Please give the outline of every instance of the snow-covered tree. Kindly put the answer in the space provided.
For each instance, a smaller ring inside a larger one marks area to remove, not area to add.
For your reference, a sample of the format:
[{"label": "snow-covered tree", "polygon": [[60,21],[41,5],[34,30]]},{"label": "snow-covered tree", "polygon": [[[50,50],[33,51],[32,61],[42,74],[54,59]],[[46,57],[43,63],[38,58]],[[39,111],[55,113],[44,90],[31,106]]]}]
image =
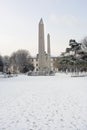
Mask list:
[{"label": "snow-covered tree", "polygon": [[13,64],[14,69],[17,69],[15,71],[19,70],[17,71],[22,72],[23,72],[23,73],[30,70],[30,66],[32,65],[33,68],[33,65],[31,63],[31,59],[30,61],[31,58],[30,53],[26,50],[19,50],[15,52],[11,55],[10,59],[12,66]]}]

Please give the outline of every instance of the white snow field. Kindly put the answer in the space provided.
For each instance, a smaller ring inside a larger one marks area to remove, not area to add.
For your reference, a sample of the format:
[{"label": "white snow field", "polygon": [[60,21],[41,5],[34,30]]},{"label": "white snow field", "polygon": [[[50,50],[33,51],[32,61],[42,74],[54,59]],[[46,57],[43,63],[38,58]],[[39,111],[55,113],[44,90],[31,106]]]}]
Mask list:
[{"label": "white snow field", "polygon": [[58,74],[55,76],[39,76],[33,77],[35,76],[20,75],[16,77],[6,78],[0,77],[0,130],[87,130],[87,77],[72,77],[69,75],[62,74]]}]

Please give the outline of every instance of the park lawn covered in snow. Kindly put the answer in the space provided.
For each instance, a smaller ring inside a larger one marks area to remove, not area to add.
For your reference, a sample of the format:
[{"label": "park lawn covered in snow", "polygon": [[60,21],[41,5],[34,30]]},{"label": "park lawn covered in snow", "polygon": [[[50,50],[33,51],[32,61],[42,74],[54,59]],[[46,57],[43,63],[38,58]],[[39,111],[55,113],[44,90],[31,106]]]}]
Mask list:
[{"label": "park lawn covered in snow", "polygon": [[16,77],[6,78],[0,77],[0,130],[87,130],[87,77],[72,77],[69,75],[62,74],[58,74],[55,76],[39,76],[33,77],[35,76],[20,75]]}]

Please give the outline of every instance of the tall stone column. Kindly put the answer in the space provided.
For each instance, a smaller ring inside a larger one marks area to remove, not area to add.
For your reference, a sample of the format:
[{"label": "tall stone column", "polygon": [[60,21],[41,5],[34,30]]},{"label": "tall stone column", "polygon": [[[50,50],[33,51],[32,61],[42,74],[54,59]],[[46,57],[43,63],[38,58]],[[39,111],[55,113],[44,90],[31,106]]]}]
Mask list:
[{"label": "tall stone column", "polygon": [[45,61],[46,63],[45,58],[45,48],[44,35],[44,24],[42,18],[41,19],[39,23],[39,39],[38,37],[39,41],[38,51],[39,57],[39,72],[42,73],[45,71]]},{"label": "tall stone column", "polygon": [[51,70],[51,57],[50,44],[50,34],[48,34],[47,37],[47,48],[48,60],[48,72],[52,71]]}]

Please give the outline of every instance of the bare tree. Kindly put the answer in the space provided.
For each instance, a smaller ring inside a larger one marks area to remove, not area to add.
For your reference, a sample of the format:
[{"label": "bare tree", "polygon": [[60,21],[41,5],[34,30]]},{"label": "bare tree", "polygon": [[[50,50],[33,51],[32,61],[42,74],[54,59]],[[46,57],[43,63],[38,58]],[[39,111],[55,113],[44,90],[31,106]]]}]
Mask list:
[{"label": "bare tree", "polygon": [[24,72],[29,70],[29,65],[30,65],[34,66],[31,64],[31,62],[30,58],[31,60],[30,56],[31,57],[29,52],[26,50],[19,50],[15,52],[11,55],[11,56],[10,60],[12,65],[13,65],[14,69],[17,69],[15,71],[19,70],[17,71],[22,72]]},{"label": "bare tree", "polygon": [[3,57],[3,62],[4,66],[3,70],[6,74],[9,70],[10,64],[10,57],[6,55],[6,56]]},{"label": "bare tree", "polygon": [[82,41],[82,46],[81,47],[84,52],[87,52],[87,37],[85,37]]},{"label": "bare tree", "polygon": [[82,42],[87,48],[87,37],[85,37],[82,41]]}]

